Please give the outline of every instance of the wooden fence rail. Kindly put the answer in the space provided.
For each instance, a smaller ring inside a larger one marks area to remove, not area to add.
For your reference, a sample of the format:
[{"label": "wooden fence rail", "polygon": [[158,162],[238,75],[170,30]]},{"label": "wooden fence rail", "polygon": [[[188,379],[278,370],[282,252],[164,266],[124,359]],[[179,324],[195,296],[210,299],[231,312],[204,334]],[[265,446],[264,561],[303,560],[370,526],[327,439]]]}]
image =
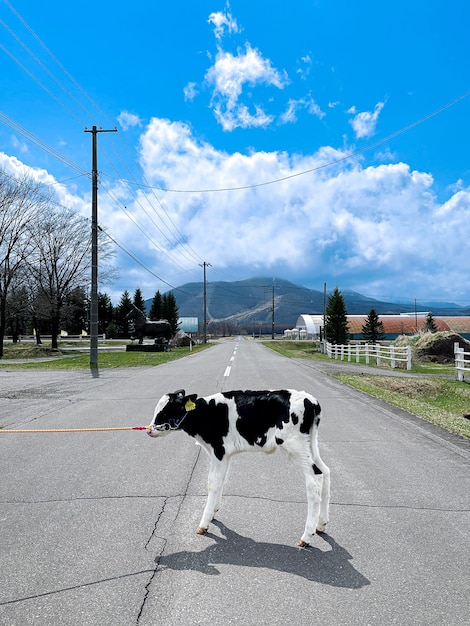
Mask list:
[{"label": "wooden fence rail", "polygon": [[457,342],[454,345],[455,361],[455,365],[457,372],[457,379],[462,382],[465,380],[465,372],[470,372],[470,352],[466,352],[463,348],[460,348]]},{"label": "wooden fence rail", "polygon": [[372,358],[375,359],[376,366],[381,366],[383,362],[393,369],[399,367],[403,363],[407,370],[411,370],[412,366],[411,361],[411,346],[402,347],[388,346],[383,346],[379,344],[350,344],[342,345],[323,342],[323,351],[331,358],[350,361],[360,362],[361,358],[365,358],[366,365],[369,365]]}]

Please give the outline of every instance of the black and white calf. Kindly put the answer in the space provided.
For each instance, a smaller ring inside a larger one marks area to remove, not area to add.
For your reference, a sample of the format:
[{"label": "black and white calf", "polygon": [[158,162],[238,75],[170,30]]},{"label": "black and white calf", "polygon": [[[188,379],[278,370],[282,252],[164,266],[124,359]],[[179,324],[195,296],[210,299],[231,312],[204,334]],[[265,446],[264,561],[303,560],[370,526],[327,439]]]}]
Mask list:
[{"label": "black and white calf", "polygon": [[308,546],[315,532],[323,532],[328,521],[330,486],[330,471],[320,457],[317,434],[321,410],[319,403],[313,396],[303,391],[289,390],[265,391],[233,391],[221,392],[205,397],[199,397],[195,394],[186,395],[183,389],[163,396],[157,404],[148,435],[158,437],[175,430],[182,430],[194,437],[210,456],[210,467],[208,481],[208,499],[196,533],[204,534],[220,505],[223,487],[230,459],[235,453],[257,449],[270,454],[278,448],[286,452],[289,458],[301,467],[305,476],[308,507],[307,519],[304,532],[298,543],[300,547]]}]

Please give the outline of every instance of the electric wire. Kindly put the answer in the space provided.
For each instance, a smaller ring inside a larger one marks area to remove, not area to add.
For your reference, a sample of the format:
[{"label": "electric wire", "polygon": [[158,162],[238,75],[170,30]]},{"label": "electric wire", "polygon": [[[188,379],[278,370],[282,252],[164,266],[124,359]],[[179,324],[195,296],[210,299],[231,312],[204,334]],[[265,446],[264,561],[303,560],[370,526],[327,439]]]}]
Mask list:
[{"label": "electric wire", "polygon": [[90,172],[84,169],[57,151],[24,127],[4,113],[0,111],[0,121],[14,131],[32,143],[51,156],[59,160],[66,166],[79,172],[80,176],[84,176],[91,178]]},{"label": "electric wire", "polygon": [[[131,187],[136,186],[148,189],[152,191],[157,202],[169,221],[181,237],[184,237],[175,224],[159,199],[155,194],[155,190],[177,193],[200,193],[229,192],[241,190],[246,190],[278,183],[314,172],[340,163],[358,156],[393,139],[435,116],[468,96],[470,91],[468,91],[421,118],[394,132],[382,139],[363,148],[345,155],[340,158],[300,172],[295,172],[289,175],[275,179],[241,186],[220,188],[194,189],[171,189],[148,185],[144,175],[145,185],[121,178],[119,179],[131,193]],[[78,171],[80,175],[89,177],[89,173],[84,170],[24,129],[1,112],[0,115],[8,126],[68,166]],[[97,104],[89,96],[23,19],[8,0],[4,2],[79,90],[93,105],[99,113],[106,117]],[[4,22],[0,20],[2,24],[8,31],[56,83],[72,100],[78,106],[88,114],[86,110],[62,84],[22,42]],[[24,66],[0,43],[1,48],[51,97],[70,115],[76,120],[82,123],[80,119],[53,94]],[[185,241],[179,241],[191,251],[193,259],[185,258],[193,262],[201,258]],[[170,244],[172,243],[149,215],[140,202],[138,203],[154,225]],[[155,208],[148,202],[169,233],[174,234]],[[122,161],[128,172],[131,173],[124,161]],[[160,247],[156,249],[166,254]],[[131,221],[136,222],[126,213]],[[111,159],[107,158],[108,162],[112,164]]]},{"label": "electric wire", "polygon": [[[183,247],[179,249],[179,253],[191,262],[196,263],[201,259],[185,240],[183,235],[169,215],[160,200],[152,189],[153,195],[167,218],[173,227],[174,233],[147,197],[148,204],[172,237],[176,236],[175,240]],[[8,0],[4,0],[9,8],[57,65],[102,116],[107,117],[96,103],[79,84],[60,62],[34,31],[14,8]],[[70,92],[4,22],[0,20],[2,24],[23,48],[70,98],[89,117],[93,117]],[[85,127],[85,123],[81,120],[53,94],[22,64],[3,46],[1,46],[19,65],[29,76],[39,84],[41,88],[59,104],[68,113]],[[174,245],[172,241],[156,223],[136,196],[135,200],[146,214],[149,219],[170,245]],[[120,161],[131,175],[131,171],[112,141],[111,142]],[[112,168],[117,171],[105,150],[101,146],[101,151]],[[127,183],[125,183],[130,193],[134,193]],[[184,248],[189,250],[189,255],[185,253]]]},{"label": "electric wire", "polygon": [[410,130],[435,116],[454,105],[463,99],[470,95],[470,91],[468,91],[421,118],[375,142],[332,161],[282,177],[262,182],[239,186],[220,188],[182,189],[165,188],[156,186],[150,188],[171,193],[211,193],[236,191],[253,189],[278,183],[315,172],[354,158],[379,146]]},{"label": "electric wire", "polygon": [[79,118],[65,105],[29,70],[2,44],[0,42],[0,47],[23,71],[29,75],[31,79],[37,83],[53,100],[71,116],[75,119],[80,122]]},{"label": "electric wire", "polygon": [[174,290],[190,296],[193,295],[183,290],[182,289],[171,284],[161,277],[159,276],[138,259],[135,255],[125,248],[123,244],[118,241],[116,237],[112,236],[108,231],[98,226],[98,229],[102,232],[119,248],[127,255],[131,258],[140,266],[157,279]]}]

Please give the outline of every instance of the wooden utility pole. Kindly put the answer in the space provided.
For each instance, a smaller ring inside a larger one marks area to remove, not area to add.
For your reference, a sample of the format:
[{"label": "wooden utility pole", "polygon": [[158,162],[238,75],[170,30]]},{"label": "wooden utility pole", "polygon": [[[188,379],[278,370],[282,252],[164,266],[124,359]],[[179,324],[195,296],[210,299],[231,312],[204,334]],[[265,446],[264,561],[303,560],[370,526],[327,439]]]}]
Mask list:
[{"label": "wooden utility pole", "polygon": [[200,266],[203,267],[204,276],[203,289],[203,314],[204,318],[203,323],[203,342],[207,344],[207,303],[206,280],[206,267],[212,266],[204,261]]},{"label": "wooden utility pole", "polygon": [[92,236],[91,280],[90,309],[90,367],[93,373],[96,373],[98,368],[98,180],[97,157],[97,133],[102,132],[117,132],[117,129],[109,130],[99,129],[95,126],[84,131],[92,134],[92,208],[91,231]]}]

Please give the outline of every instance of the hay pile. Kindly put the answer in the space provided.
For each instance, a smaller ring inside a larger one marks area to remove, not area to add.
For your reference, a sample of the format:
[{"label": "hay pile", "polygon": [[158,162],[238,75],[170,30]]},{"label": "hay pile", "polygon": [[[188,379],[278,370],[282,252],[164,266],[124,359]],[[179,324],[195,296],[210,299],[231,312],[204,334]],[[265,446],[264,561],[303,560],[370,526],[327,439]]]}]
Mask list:
[{"label": "hay pile", "polygon": [[394,342],[396,346],[412,345],[416,359],[423,362],[432,362],[444,364],[454,363],[455,358],[454,353],[454,344],[458,343],[460,347],[466,351],[470,351],[470,342],[464,339],[460,335],[450,332],[439,332],[435,333],[426,333],[412,337],[406,336],[401,336]]}]

